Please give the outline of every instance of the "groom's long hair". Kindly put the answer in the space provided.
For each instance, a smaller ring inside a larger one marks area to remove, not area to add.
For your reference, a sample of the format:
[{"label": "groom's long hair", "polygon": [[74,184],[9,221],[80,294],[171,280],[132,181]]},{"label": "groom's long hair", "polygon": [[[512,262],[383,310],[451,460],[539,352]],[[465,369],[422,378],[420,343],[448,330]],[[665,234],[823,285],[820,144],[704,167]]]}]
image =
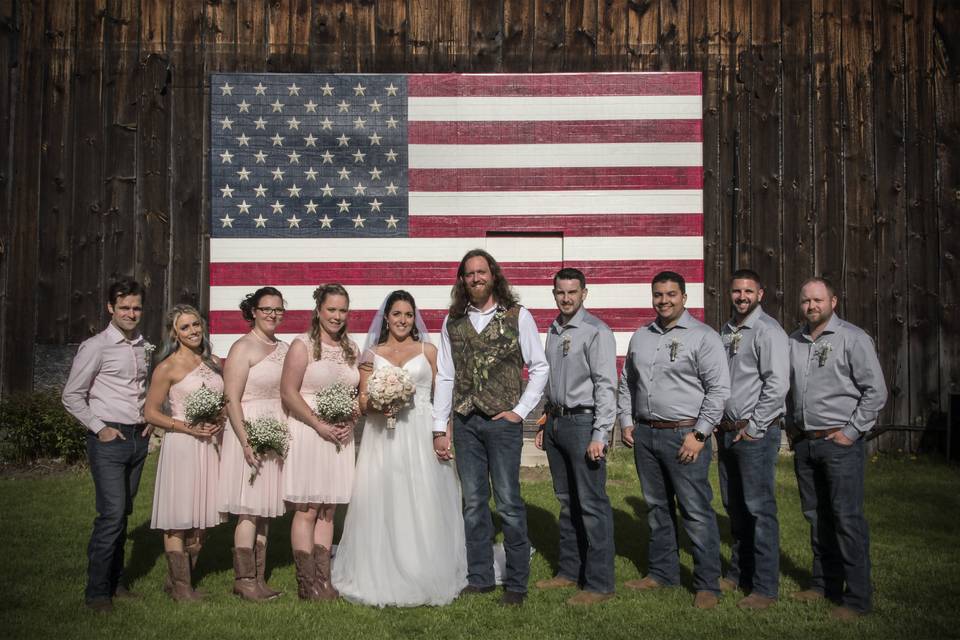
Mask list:
[{"label": "groom's long hair", "polygon": [[451,291],[451,304],[449,308],[449,314],[451,318],[459,318],[465,316],[467,306],[470,302],[470,296],[464,283],[465,265],[467,261],[475,257],[483,257],[488,264],[493,282],[492,294],[498,305],[508,310],[518,304],[518,298],[512,289],[496,260],[489,253],[482,249],[475,249],[466,253],[460,262],[457,273],[457,280]]}]

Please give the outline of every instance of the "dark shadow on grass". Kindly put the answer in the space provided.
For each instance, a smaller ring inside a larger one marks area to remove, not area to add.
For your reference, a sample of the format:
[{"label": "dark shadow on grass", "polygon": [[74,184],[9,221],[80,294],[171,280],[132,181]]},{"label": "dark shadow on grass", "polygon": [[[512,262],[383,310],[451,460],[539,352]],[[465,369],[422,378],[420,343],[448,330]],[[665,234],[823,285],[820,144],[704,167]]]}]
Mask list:
[{"label": "dark shadow on grass", "polygon": [[551,569],[551,576],[556,575],[558,570],[559,536],[559,529],[557,515],[530,503],[526,503],[528,530],[528,535],[532,545],[547,561]]},{"label": "dark shadow on grass", "polygon": [[161,532],[150,528],[149,522],[145,522],[128,534],[127,544],[131,547],[131,557],[124,571],[127,582],[132,584],[144,577],[152,570],[157,561],[163,559],[163,544]]},{"label": "dark shadow on grass", "polygon": [[[645,549],[649,543],[649,528],[646,523],[647,521],[647,505],[639,496],[627,496],[625,501],[633,510],[642,524],[640,528],[644,533],[646,539],[644,547]],[[686,552],[691,552],[689,541],[683,531],[683,527],[678,516],[677,522],[678,538],[678,547],[683,548]],[[693,580],[692,573],[682,563],[680,566],[680,583],[687,587],[691,587]],[[641,575],[647,575],[642,570]]]}]

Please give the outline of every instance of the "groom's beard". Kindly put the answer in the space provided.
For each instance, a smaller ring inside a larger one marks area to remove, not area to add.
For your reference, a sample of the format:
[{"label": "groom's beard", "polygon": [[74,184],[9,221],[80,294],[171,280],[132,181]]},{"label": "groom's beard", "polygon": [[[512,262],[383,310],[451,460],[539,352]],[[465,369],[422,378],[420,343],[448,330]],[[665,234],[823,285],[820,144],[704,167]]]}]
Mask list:
[{"label": "groom's beard", "polygon": [[489,281],[480,285],[468,287],[468,294],[470,297],[471,303],[475,306],[479,306],[487,302],[493,289],[493,283]]}]

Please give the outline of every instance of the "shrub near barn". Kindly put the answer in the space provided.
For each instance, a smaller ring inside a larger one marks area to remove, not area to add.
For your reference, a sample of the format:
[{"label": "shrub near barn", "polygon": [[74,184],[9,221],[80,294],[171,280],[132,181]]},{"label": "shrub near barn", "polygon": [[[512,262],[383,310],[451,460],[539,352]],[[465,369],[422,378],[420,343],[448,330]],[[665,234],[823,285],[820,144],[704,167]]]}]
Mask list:
[{"label": "shrub near barn", "polygon": [[61,402],[59,389],[50,391],[14,393],[0,400],[0,462],[26,463],[40,459],[58,458],[72,464],[85,458],[85,429],[64,408]]}]

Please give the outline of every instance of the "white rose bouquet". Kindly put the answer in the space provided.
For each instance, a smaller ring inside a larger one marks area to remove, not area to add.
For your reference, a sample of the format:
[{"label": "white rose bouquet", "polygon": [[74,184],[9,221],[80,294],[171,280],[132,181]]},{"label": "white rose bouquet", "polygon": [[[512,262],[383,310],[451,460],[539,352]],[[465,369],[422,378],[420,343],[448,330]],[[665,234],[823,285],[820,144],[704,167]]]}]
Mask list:
[{"label": "white rose bouquet", "polygon": [[[244,421],[243,424],[249,445],[258,456],[262,456],[272,452],[282,458],[286,457],[289,441],[289,436],[286,424],[272,416],[261,416],[252,421]],[[248,482],[252,485],[258,473],[259,469],[255,467]]]},{"label": "white rose bouquet", "polygon": [[[416,389],[413,379],[407,371],[399,367],[393,366],[378,368],[368,379],[367,384],[368,401],[371,407],[380,411],[397,410],[408,405]],[[396,418],[390,415],[387,420],[387,428],[392,429],[396,427]]]},{"label": "white rose bouquet", "polygon": [[[330,424],[344,423],[353,418],[357,411],[357,388],[347,386],[341,383],[337,383],[318,392],[315,396],[315,412],[319,418]],[[342,449],[338,442],[336,446],[338,452]]]}]

